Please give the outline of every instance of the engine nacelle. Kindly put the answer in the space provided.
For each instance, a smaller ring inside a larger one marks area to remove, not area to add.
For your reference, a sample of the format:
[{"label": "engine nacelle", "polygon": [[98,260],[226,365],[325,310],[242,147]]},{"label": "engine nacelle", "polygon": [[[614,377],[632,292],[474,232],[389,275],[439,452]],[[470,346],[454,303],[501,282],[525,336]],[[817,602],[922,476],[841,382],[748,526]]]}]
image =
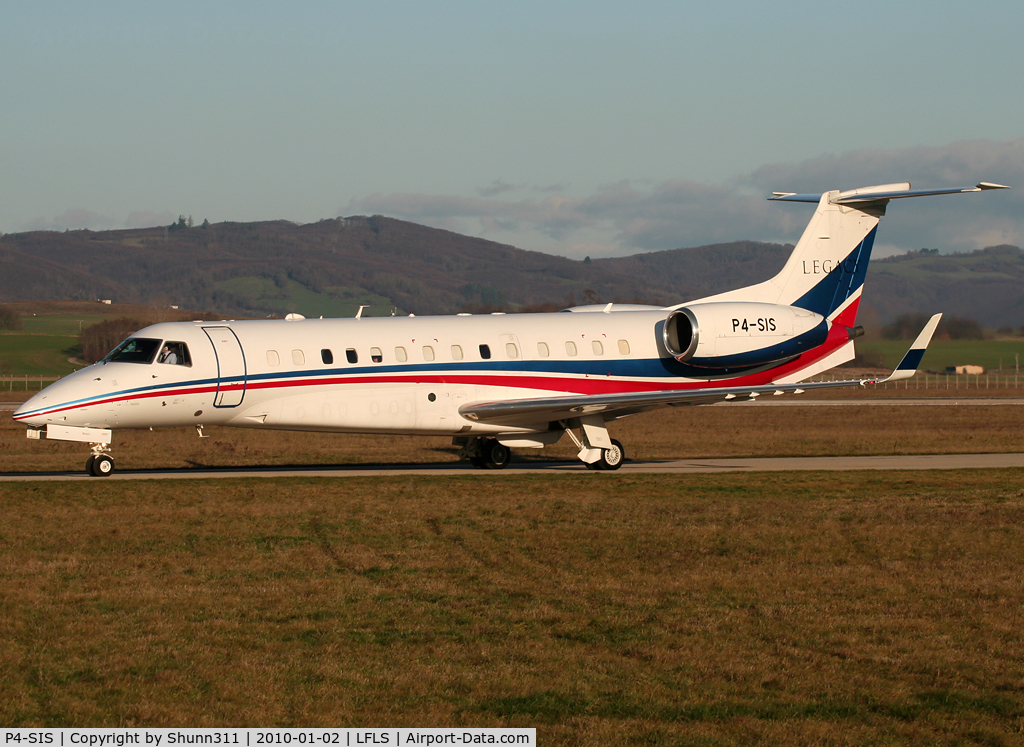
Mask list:
[{"label": "engine nacelle", "polygon": [[764,365],[792,358],[825,342],[830,325],[822,315],[800,308],[764,303],[730,302],[712,302],[682,307],[670,313],[665,322],[662,335],[665,347],[673,357],[692,366],[719,369]]}]

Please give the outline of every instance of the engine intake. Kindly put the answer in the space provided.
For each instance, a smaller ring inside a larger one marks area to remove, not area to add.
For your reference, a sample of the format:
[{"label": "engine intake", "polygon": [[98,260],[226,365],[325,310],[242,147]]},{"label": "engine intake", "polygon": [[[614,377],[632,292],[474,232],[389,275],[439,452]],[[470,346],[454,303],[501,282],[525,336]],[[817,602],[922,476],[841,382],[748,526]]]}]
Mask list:
[{"label": "engine intake", "polygon": [[667,318],[663,330],[663,339],[665,347],[669,353],[679,361],[685,361],[692,357],[699,343],[700,333],[699,324],[697,318],[689,309],[682,308],[672,312]]}]

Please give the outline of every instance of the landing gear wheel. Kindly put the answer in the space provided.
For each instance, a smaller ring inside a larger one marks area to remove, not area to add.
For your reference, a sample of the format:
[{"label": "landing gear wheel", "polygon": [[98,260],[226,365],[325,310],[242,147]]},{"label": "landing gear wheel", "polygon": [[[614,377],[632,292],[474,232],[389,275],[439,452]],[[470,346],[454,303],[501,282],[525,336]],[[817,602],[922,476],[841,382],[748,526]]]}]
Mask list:
[{"label": "landing gear wheel", "polygon": [[111,457],[105,454],[101,454],[92,458],[92,462],[90,472],[91,476],[102,477],[106,477],[113,473],[114,469],[114,462]]},{"label": "landing gear wheel", "polygon": [[488,439],[483,446],[483,454],[482,458],[485,468],[494,470],[503,469],[509,464],[511,457],[511,450],[506,446],[495,439]]},{"label": "landing gear wheel", "polygon": [[625,453],[624,448],[620,441],[612,438],[612,447],[609,449],[603,449],[601,458],[595,463],[594,468],[607,471],[613,471],[619,469],[625,459]]},{"label": "landing gear wheel", "polygon": [[91,455],[87,460],[85,467],[86,473],[91,476],[94,476],[93,470],[93,466],[95,461],[95,455]]},{"label": "landing gear wheel", "polygon": [[469,460],[474,467],[480,469],[486,468],[486,463],[485,459],[481,456],[476,456],[474,457],[469,457]]}]

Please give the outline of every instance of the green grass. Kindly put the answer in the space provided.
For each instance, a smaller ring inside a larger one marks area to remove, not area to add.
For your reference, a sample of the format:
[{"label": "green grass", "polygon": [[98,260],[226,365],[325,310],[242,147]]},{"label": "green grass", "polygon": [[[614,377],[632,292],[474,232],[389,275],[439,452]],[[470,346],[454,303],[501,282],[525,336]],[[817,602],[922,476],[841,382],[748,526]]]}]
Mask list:
[{"label": "green grass", "polygon": [[59,334],[42,334],[25,331],[9,332],[0,332],[0,374],[33,375],[64,375],[82,366],[75,366],[67,360],[72,356],[78,341],[77,335]]},{"label": "green grass", "polygon": [[111,314],[98,313],[94,314],[71,314],[22,315],[23,329],[18,331],[27,334],[73,336],[77,337],[81,330],[88,327],[111,318]]},{"label": "green grass", "polygon": [[[1003,373],[1013,374],[1015,370],[1015,354],[1020,356],[1022,366],[1024,366],[1024,339],[1003,339],[1001,340],[934,340],[930,345],[921,365],[922,370],[942,371],[946,368],[957,365],[979,365],[994,372],[1002,364]],[[859,353],[870,355],[879,355],[884,365],[890,368],[895,367],[910,345],[910,341],[900,340],[858,340],[855,347]]]},{"label": "green grass", "polygon": [[1021,470],[948,472],[655,476],[600,475],[423,477],[197,481],[184,488],[162,482],[0,485],[5,516],[0,535],[0,722],[10,726],[536,726],[543,744],[836,744],[1014,744],[1024,715],[1024,635],[1018,620],[1024,604],[1024,502]]}]

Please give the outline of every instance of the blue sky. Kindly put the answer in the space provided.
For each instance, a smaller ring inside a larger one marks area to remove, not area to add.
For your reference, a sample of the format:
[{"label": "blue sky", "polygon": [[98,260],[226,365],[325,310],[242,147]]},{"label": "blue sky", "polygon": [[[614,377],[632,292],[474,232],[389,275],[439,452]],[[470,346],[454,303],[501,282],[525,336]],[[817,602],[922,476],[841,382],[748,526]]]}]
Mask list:
[{"label": "blue sky", "polygon": [[1024,5],[1018,2],[700,3],[548,2],[510,4],[455,2],[294,3],[10,2],[0,13],[0,231],[153,225],[185,213],[199,221],[287,219],[303,223],[340,215],[381,213],[565,256],[607,256],[740,239],[795,241],[808,216],[806,207],[767,204],[771,190],[817,191],[907,180],[919,188],[995,181],[1018,187],[1012,192],[908,201],[892,205],[878,240],[884,252],[926,247],[957,252],[1002,242],[1024,245],[1024,54],[1020,47]]}]

